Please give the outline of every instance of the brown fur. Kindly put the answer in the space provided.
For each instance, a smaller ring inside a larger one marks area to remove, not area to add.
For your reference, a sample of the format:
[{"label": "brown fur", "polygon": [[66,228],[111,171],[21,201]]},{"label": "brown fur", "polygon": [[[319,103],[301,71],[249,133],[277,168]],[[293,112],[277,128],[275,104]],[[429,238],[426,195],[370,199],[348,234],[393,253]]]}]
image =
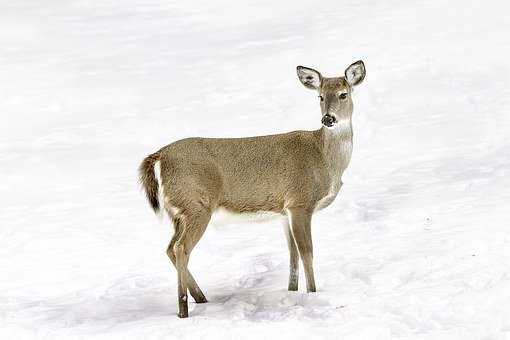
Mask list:
[{"label": "brown fur", "polygon": [[155,213],[158,213],[160,209],[158,197],[158,183],[154,173],[154,165],[159,158],[159,154],[157,152],[146,157],[140,165],[139,168],[139,179],[141,184],[145,191],[148,200],[151,206]]},{"label": "brown fur", "polygon": [[[289,290],[298,290],[298,256],[300,256],[304,266],[308,291],[316,291],[312,263],[313,254],[311,232],[311,217],[314,212],[327,206],[334,200],[342,184],[341,177],[350,160],[352,143],[351,117],[352,113],[351,84],[360,84],[359,77],[350,83],[343,78],[323,78],[316,70],[298,67],[298,74],[305,87],[316,89],[324,99],[321,103],[322,114],[334,116],[339,124],[337,128],[323,128],[313,131],[296,131],[283,134],[243,138],[189,138],[172,143],[147,157],[140,166],[140,179],[150,203],[155,212],[159,211],[158,191],[163,189],[164,205],[176,229],[167,251],[178,272],[179,317],[187,317],[187,292],[188,288],[197,302],[207,301],[187,267],[190,253],[204,232],[213,213],[220,208],[239,214],[263,212],[272,212],[286,216],[285,228],[290,254]],[[158,187],[153,165],[159,160],[162,189]],[[358,62],[347,68],[354,74],[352,67],[358,68],[364,66]],[[338,96],[342,93],[348,93],[347,97],[342,99]]]},{"label": "brown fur", "polygon": [[278,135],[233,139],[217,139],[195,138],[185,139],[169,145],[159,151],[161,164],[161,175],[168,204],[179,209],[185,209],[191,200],[199,203],[202,208],[211,212],[221,207],[236,213],[267,211],[281,213],[290,206],[311,206],[327,192],[330,183],[317,180],[327,174],[323,170],[327,163],[321,152],[320,130],[315,132],[303,131]]}]

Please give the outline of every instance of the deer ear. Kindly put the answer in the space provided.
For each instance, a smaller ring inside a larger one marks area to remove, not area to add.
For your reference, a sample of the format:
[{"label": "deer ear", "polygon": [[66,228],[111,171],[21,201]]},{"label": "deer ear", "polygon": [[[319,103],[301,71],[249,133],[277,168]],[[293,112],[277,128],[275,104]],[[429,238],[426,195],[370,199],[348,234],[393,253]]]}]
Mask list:
[{"label": "deer ear", "polygon": [[350,65],[345,71],[345,78],[350,85],[353,86],[359,85],[363,80],[365,76],[366,72],[364,62],[360,60]]},{"label": "deer ear", "polygon": [[310,89],[313,89],[318,90],[320,86],[322,78],[321,74],[317,71],[313,69],[301,66],[297,66],[297,74],[299,78],[299,79],[304,86]]}]

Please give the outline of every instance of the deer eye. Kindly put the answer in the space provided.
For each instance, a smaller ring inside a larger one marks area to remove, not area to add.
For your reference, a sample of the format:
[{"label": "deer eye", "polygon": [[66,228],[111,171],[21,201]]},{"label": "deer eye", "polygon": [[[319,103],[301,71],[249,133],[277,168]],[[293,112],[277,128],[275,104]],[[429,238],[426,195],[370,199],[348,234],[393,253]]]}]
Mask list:
[{"label": "deer eye", "polygon": [[347,98],[347,93],[341,93],[339,96],[340,99],[343,100]]},{"label": "deer eye", "polygon": [[325,101],[324,100],[324,97],[321,95],[318,96],[321,102]]}]

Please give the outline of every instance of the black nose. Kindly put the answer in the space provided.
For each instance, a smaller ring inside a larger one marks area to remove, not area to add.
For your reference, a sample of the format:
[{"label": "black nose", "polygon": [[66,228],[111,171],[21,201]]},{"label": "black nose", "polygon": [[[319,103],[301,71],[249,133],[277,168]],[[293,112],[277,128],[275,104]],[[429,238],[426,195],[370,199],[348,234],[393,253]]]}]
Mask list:
[{"label": "black nose", "polygon": [[330,127],[334,124],[336,120],[335,117],[332,116],[328,114],[327,114],[322,117],[322,124],[328,127]]}]

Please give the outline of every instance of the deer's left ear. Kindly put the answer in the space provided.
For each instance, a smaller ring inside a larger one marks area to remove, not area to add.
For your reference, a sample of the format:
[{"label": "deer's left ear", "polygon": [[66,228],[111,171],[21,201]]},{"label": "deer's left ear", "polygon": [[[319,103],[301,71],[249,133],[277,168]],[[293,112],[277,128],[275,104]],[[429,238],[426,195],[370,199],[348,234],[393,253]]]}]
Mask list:
[{"label": "deer's left ear", "polygon": [[320,86],[322,79],[322,78],[321,74],[317,71],[313,69],[301,66],[297,66],[297,74],[299,78],[299,79],[304,86],[310,89],[313,89],[318,90]]},{"label": "deer's left ear", "polygon": [[353,86],[359,85],[363,80],[366,74],[365,66],[363,62],[363,61],[360,60],[350,65],[345,71],[345,78],[350,85]]}]

